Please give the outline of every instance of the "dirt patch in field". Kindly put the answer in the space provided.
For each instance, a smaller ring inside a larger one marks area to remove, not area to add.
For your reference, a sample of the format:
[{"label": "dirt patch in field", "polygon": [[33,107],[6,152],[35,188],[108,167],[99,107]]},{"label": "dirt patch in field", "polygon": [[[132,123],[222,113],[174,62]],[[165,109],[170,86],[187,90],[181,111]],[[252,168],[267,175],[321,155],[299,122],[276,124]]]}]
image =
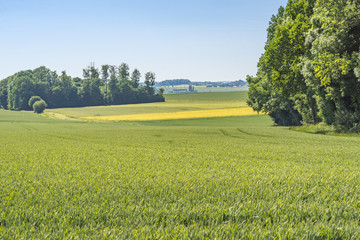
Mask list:
[{"label": "dirt patch in field", "polygon": [[81,121],[81,119],[73,118],[72,118],[60,113],[50,112],[46,112],[42,114],[44,117],[52,119],[68,120],[75,121]]}]

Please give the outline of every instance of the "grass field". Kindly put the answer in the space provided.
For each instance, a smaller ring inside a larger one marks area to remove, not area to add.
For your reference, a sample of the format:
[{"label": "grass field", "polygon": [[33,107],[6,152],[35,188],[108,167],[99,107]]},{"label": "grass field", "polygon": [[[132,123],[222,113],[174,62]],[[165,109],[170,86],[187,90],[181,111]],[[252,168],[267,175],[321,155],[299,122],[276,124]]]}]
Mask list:
[{"label": "grass field", "polygon": [[[12,112],[0,110],[0,239],[216,239],[358,239],[360,231],[360,157],[360,137],[332,136],[293,131],[283,127],[274,127],[268,116],[264,115],[234,117],[136,122],[85,122],[50,119],[28,112]],[[178,96],[176,100],[169,98],[168,103],[188,103],[187,108],[191,108],[191,103],[211,102],[215,97],[200,95]],[[70,115],[78,112],[77,117],[107,112],[106,108],[69,109]],[[243,98],[236,94],[221,97],[226,104],[241,102]],[[140,114],[146,113],[145,106],[138,105]],[[56,110],[64,114],[66,109]],[[128,112],[136,113],[132,107]],[[127,108],[112,106],[108,108]]]},{"label": "grass field", "polygon": [[[174,94],[166,95],[166,102],[142,104],[119,105],[98,107],[73,108],[51,109],[45,111],[49,114],[60,114],[72,118],[88,118],[106,116],[111,116],[115,121],[114,116],[120,116],[140,114],[151,114],[156,118],[154,119],[161,119],[164,114],[189,112],[189,117],[191,117],[191,111],[199,111],[242,108],[246,108],[245,111],[249,112],[249,108],[246,104],[247,92],[225,92],[223,93],[198,93]],[[123,120],[124,117],[118,117],[119,120]],[[160,114],[160,118],[156,117],[156,114]],[[235,114],[229,115],[222,115],[224,116],[232,116]],[[252,110],[250,114],[255,114]]]},{"label": "grass field", "polygon": [[102,121],[144,121],[159,120],[178,119],[182,119],[205,118],[221,117],[240,116],[246,116],[255,115],[259,114],[250,107],[246,108],[245,107],[241,108],[219,109],[211,109],[192,111],[167,112],[163,113],[158,113],[154,114],[154,113],[141,114],[123,115],[107,116],[87,117],[83,117],[82,119]]}]

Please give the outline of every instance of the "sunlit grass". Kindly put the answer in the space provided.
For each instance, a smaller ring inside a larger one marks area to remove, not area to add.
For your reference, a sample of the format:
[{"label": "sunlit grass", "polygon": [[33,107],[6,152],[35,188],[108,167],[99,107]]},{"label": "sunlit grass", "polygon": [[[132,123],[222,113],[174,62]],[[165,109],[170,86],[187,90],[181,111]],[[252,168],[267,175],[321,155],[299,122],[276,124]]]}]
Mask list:
[{"label": "sunlit grass", "polygon": [[[0,239],[359,239],[360,193],[360,138],[346,135],[334,136],[293,131],[283,127],[274,127],[269,116],[259,115],[232,117],[165,120],[135,122],[127,121],[73,121],[48,119],[30,112],[0,111]],[[200,103],[197,95],[189,95],[188,102]],[[136,113],[145,114],[142,106]],[[210,95],[201,95],[207,102]],[[174,96],[183,98],[182,102],[186,103],[186,96]],[[213,109],[200,109],[205,112]],[[86,114],[87,107],[81,114]]]},{"label": "sunlit grass", "polygon": [[255,115],[259,114],[252,109],[243,107],[245,108],[216,109],[192,111],[171,112],[161,113],[139,114],[126,115],[110,116],[86,117],[81,118],[84,119],[91,120],[108,121],[149,121],[158,120],[179,119],[183,119],[206,118],[219,117],[242,116],[248,116]]},{"label": "sunlit grass", "polygon": [[107,116],[130,115],[136,114],[161,113],[191,111],[215,109],[238,108],[247,107],[246,103],[247,93],[245,92],[225,92],[223,93],[201,93],[181,94],[165,95],[166,102],[155,103],[137,104],[122,105],[100,106],[91,107],[71,108],[47,109],[46,113],[53,116],[57,116],[61,118],[67,118],[65,117],[74,118],[88,117]]}]

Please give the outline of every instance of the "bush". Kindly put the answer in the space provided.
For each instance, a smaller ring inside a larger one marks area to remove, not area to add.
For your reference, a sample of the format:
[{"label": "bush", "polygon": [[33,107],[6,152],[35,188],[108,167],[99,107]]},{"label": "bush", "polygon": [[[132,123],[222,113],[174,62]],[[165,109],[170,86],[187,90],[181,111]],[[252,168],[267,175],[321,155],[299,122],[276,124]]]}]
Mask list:
[{"label": "bush", "polygon": [[41,97],[37,96],[33,96],[29,99],[28,104],[31,109],[33,109],[33,106],[35,102],[39,101],[43,101],[43,99]]},{"label": "bush", "polygon": [[36,101],[33,105],[33,109],[35,113],[41,113],[46,109],[47,105],[45,102],[46,101],[41,100],[40,101]]}]

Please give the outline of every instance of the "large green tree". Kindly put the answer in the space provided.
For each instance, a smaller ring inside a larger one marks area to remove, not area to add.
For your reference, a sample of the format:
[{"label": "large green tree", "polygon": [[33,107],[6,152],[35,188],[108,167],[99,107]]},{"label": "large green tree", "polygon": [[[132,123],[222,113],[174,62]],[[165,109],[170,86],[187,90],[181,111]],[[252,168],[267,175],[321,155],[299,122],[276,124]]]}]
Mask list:
[{"label": "large green tree", "polygon": [[307,44],[311,49],[311,53],[304,58],[303,73],[309,85],[316,89],[317,101],[321,119],[328,124],[334,125],[340,129],[348,131],[360,131],[360,73],[359,75],[360,63],[359,59],[360,51],[360,0],[336,0],[332,1],[318,0],[315,8],[316,10],[311,20],[312,26],[310,30],[307,34]]},{"label": "large green tree", "polygon": [[151,72],[147,72],[145,75],[145,79],[144,84],[145,82],[145,87],[149,95],[153,95],[154,94],[154,90],[153,86],[155,85],[155,80],[156,78],[155,73]]},{"label": "large green tree", "polygon": [[8,109],[8,86],[9,78],[3,79],[5,80],[0,81],[0,108],[4,109]]},{"label": "large green tree", "polygon": [[317,123],[318,121],[316,102],[313,89],[306,84],[305,79],[301,72],[303,58],[309,51],[309,47],[305,44],[306,34],[311,27],[310,20],[313,13],[315,0],[290,0],[287,5],[281,19],[275,28],[273,38],[268,44],[265,49],[265,64],[270,68],[271,72],[270,78],[274,87],[279,93],[283,97],[290,100],[294,103],[294,110],[298,111],[302,117],[302,121],[309,123]]},{"label": "large green tree", "polygon": [[[295,122],[285,120],[291,116],[297,116],[296,112],[301,114],[302,123],[315,123],[322,121],[341,130],[360,132],[360,72],[360,0],[336,0],[332,1],[320,0],[289,0],[284,12],[273,17],[268,30],[268,39],[265,46],[265,52],[258,64],[258,72],[256,77],[249,77],[249,105],[258,111],[264,111],[270,114],[278,124],[294,124]],[[295,114],[278,114],[280,110],[285,112]]]},{"label": "large green tree", "polygon": [[35,95],[34,91],[35,87],[35,86],[30,76],[21,76],[17,77],[10,83],[9,88],[8,101],[8,105],[9,109],[14,110],[30,110],[29,105],[28,107],[28,102],[31,96]]},{"label": "large green tree", "polygon": [[123,63],[119,66],[118,70],[119,78],[120,81],[129,81],[130,74],[129,72],[129,68],[128,64],[124,63]]},{"label": "large green tree", "polygon": [[109,102],[108,95],[108,86],[109,70],[110,66],[108,65],[102,65],[101,71],[102,77],[102,79],[105,85],[105,102],[107,103]]},{"label": "large green tree", "polygon": [[139,70],[135,68],[131,75],[131,79],[132,85],[134,88],[138,88],[139,86],[141,75],[140,71]]},{"label": "large green tree", "polygon": [[121,97],[119,85],[119,81],[116,75],[117,75],[116,68],[115,66],[110,66],[109,70],[110,74],[109,87],[109,103],[114,104],[120,104],[120,99]]},{"label": "large green tree", "polygon": [[63,71],[61,75],[55,79],[55,80],[51,88],[52,92],[51,93],[51,97],[50,102],[52,107],[67,107],[74,106],[78,105],[78,90],[77,88],[74,84],[71,77],[67,75],[65,71]]},{"label": "large green tree", "polygon": [[[274,71],[276,75],[276,63],[271,63],[269,55],[274,55],[279,47],[273,43],[275,39],[279,42],[278,26],[283,24],[285,9],[280,7],[277,14],[272,16],[267,32],[267,39],[265,47],[265,53],[260,58],[258,64],[258,71],[256,77],[248,76],[247,81],[249,85],[249,89],[248,96],[249,96],[248,103],[255,111],[262,111],[269,114],[277,125],[300,125],[302,118],[298,111],[293,108],[295,104],[293,100],[283,96],[280,92],[281,85],[273,80]],[[280,54],[276,57],[281,58]],[[284,89],[287,87],[283,85]]]}]

